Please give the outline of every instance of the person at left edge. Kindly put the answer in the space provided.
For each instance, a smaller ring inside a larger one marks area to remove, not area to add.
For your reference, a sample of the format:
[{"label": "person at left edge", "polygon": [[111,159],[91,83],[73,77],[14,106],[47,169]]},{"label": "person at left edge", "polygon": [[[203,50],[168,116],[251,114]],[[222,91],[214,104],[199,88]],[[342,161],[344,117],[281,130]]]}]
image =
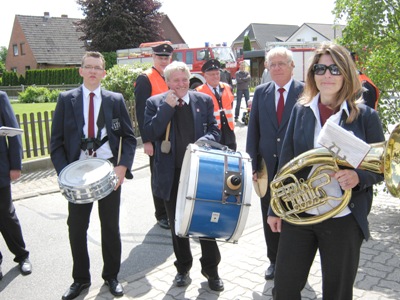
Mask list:
[{"label": "person at left edge", "polygon": [[[134,85],[136,115],[140,133],[143,144],[144,151],[149,157],[151,177],[151,182],[153,181],[154,151],[154,145],[148,138],[143,130],[144,118],[144,113],[147,99],[152,96],[168,91],[168,87],[164,78],[164,69],[170,62],[173,51],[173,47],[167,44],[161,44],[152,48],[153,52],[152,59],[153,57],[153,66],[138,76]],[[170,227],[163,199],[161,199],[154,195],[153,188],[152,186],[153,199],[155,210],[155,216],[158,224],[161,228],[170,229]]]},{"label": "person at left edge", "polygon": [[[164,74],[170,91],[149,98],[146,103],[144,131],[149,138],[155,142],[155,164],[154,168],[156,185],[154,190],[157,196],[164,199],[169,220],[174,221],[180,175],[186,149],[189,144],[201,140],[219,141],[220,133],[214,115],[213,101],[209,95],[195,91],[189,91],[190,72],[188,66],[182,62],[175,61],[166,67]],[[181,287],[189,285],[191,281],[189,273],[193,262],[189,238],[176,236],[175,222],[171,222],[171,234],[176,261],[177,274],[174,281],[177,286]],[[201,272],[207,278],[210,289],[217,291],[221,291],[225,288],[218,274],[218,267],[221,257],[217,242],[213,239],[200,239],[202,252],[201,263]],[[171,147],[168,152],[161,146],[165,138],[166,130],[168,123],[171,123],[169,140],[171,141]]]},{"label": "person at left edge", "polygon": [[214,59],[209,59],[202,67],[202,71],[205,77],[206,83],[196,88],[197,91],[210,95],[213,100],[214,108],[214,115],[217,121],[218,127],[221,131],[221,135],[220,144],[225,145],[230,149],[236,151],[237,147],[234,129],[235,124],[233,114],[233,107],[234,96],[229,85],[220,81],[220,64],[218,60]]},{"label": "person at left edge", "polygon": [[[32,266],[29,260],[29,252],[26,248],[20,224],[12,200],[11,185],[11,181],[16,180],[20,177],[22,166],[22,144],[20,134],[12,137],[0,136],[0,225],[0,230],[9,249],[15,256],[13,260],[19,264],[19,269],[22,275],[27,275],[32,273]],[[0,91],[0,127],[5,126],[5,127],[20,128],[7,95],[5,92]],[[3,276],[1,270],[1,265],[3,257],[0,251],[0,281]]]},{"label": "person at left edge", "polygon": [[[102,276],[111,293],[115,296],[122,296],[124,293],[122,285],[118,282],[117,277],[120,269],[121,255],[121,242],[119,226],[119,219],[121,191],[121,186],[125,178],[132,179],[131,167],[133,162],[136,146],[136,139],[134,135],[130,118],[122,95],[101,88],[101,81],[106,74],[104,57],[98,52],[87,52],[83,57],[79,73],[83,80],[83,84],[75,89],[60,93],[55,110],[52,125],[51,144],[51,159],[58,175],[69,164],[80,159],[88,159],[85,140],[88,135],[88,114],[90,93],[94,93],[95,130],[96,142],[102,141],[103,143],[99,148],[93,147],[97,157],[110,160],[115,165],[114,170],[118,180],[113,192],[98,202],[98,210],[101,226],[103,262]],[[89,257],[87,245],[87,231],[93,203],[79,204],[68,202],[68,218],[69,238],[73,261],[73,283],[61,298],[65,300],[74,299],[92,283],[89,268]],[[122,147],[119,163],[117,164],[120,142],[120,138]]]}]

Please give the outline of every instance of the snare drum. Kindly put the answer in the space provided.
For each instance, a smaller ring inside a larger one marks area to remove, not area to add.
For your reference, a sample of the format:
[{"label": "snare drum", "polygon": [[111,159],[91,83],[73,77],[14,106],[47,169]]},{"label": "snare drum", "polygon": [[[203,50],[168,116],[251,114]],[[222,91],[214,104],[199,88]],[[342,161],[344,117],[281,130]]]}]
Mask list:
[{"label": "snare drum", "polygon": [[236,243],[243,232],[249,211],[251,199],[252,179],[252,171],[250,159],[248,153],[234,152],[230,150],[219,150],[206,147],[200,147],[194,144],[189,144],[184,157],[180,178],[177,199],[175,226],[176,234],[181,237],[203,237],[219,239],[230,242]]},{"label": "snare drum", "polygon": [[65,197],[69,201],[76,204],[84,204],[93,202],[102,199],[111,193],[116,185],[118,180],[114,171],[113,164],[108,160],[97,158],[90,158],[88,159],[76,161],[66,166],[59,174],[58,181],[61,192]]}]

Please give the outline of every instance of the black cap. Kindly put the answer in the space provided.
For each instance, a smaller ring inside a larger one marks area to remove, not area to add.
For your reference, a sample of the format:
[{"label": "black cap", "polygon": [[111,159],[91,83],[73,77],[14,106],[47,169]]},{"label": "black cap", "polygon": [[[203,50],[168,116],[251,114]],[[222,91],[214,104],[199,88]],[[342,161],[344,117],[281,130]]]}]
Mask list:
[{"label": "black cap", "polygon": [[153,52],[155,55],[162,56],[171,56],[171,55],[173,51],[174,50],[172,46],[168,44],[162,44],[152,47]]},{"label": "black cap", "polygon": [[218,60],[214,59],[209,59],[202,67],[202,72],[204,73],[208,71],[215,70],[219,70],[220,68],[220,62]]}]

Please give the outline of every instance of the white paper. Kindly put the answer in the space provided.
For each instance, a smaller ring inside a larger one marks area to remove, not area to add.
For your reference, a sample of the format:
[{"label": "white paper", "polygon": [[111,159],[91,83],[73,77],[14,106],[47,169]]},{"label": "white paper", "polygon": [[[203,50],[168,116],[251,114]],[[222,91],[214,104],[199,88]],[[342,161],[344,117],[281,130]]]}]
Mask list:
[{"label": "white paper", "polygon": [[321,131],[317,141],[321,146],[323,146],[329,150],[340,159],[346,160],[349,164],[355,168],[357,168],[363,160],[369,151],[371,146],[366,143],[362,140],[357,137],[352,133],[339,126],[339,125],[328,119]]},{"label": "white paper", "polygon": [[3,126],[1,127],[0,128],[0,136],[7,136],[11,137],[22,134],[23,132],[23,130],[18,128],[15,128]]}]

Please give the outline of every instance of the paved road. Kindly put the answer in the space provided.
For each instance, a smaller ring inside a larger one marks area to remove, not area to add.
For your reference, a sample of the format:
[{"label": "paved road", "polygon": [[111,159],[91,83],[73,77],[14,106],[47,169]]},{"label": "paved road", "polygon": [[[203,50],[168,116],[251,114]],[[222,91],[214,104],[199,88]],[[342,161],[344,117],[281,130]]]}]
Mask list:
[{"label": "paved road", "polygon": [[[262,229],[259,200],[252,191],[252,203],[244,232],[237,244],[220,242],[222,257],[220,268],[220,275],[225,283],[225,291],[219,293],[210,291],[204,278],[200,273],[200,265],[198,261],[200,254],[199,244],[195,240],[191,241],[195,261],[191,272],[192,284],[185,288],[174,287],[172,283],[176,271],[173,265],[174,257],[169,232],[156,226],[151,199],[147,158],[139,146],[135,160],[134,169],[135,178],[123,184],[121,211],[121,230],[123,246],[121,271],[119,277],[124,286],[126,294],[122,299],[219,299],[224,300],[241,299],[271,299],[272,282],[266,282],[262,276],[268,264]],[[13,194],[18,199],[15,203],[33,265],[33,273],[28,276],[21,276],[3,240],[0,238],[0,248],[4,254],[3,267],[4,278],[0,283],[0,300],[47,300],[59,299],[71,282],[71,258],[67,233],[67,202],[58,191],[57,179],[53,170],[24,174],[18,182],[13,184]],[[400,225],[400,200],[392,197],[383,192],[379,192],[370,215],[372,238],[363,245],[359,270],[354,289],[354,299],[400,299],[400,260],[399,233]],[[76,299],[114,299],[101,280],[101,258],[99,225],[95,204],[94,207],[88,237],[91,261],[92,285],[88,292]],[[308,283],[303,293],[303,299],[321,299],[321,274],[319,266],[319,256],[317,256],[309,277]],[[238,151],[244,151],[247,127],[238,125],[236,129],[238,140]]]}]

